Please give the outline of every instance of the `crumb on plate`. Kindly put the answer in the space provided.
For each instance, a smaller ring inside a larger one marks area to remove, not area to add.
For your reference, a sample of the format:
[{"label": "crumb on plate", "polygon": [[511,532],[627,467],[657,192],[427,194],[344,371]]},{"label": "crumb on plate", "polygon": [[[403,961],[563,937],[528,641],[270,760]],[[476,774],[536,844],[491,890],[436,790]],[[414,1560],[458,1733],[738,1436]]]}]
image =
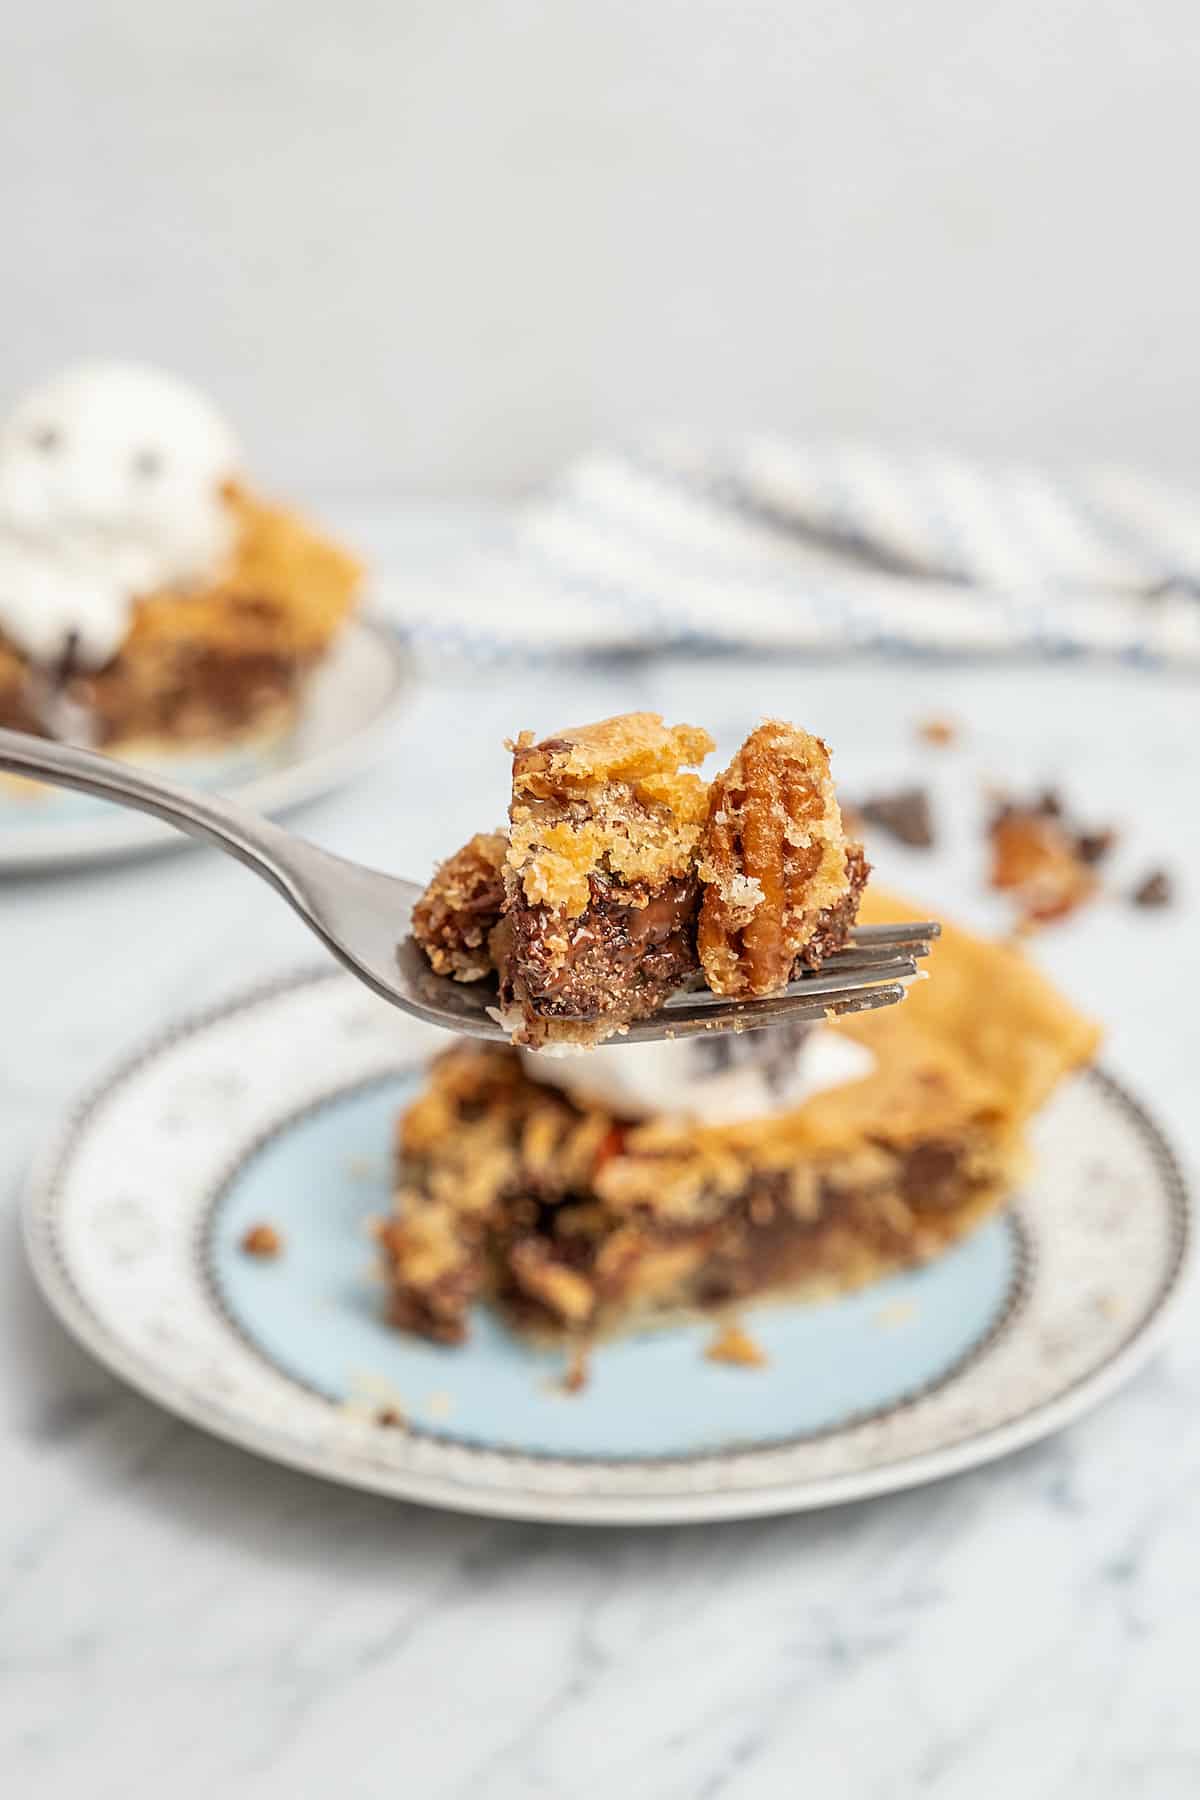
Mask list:
[{"label": "crumb on plate", "polygon": [[248,1227],[240,1241],[240,1247],[245,1254],[264,1259],[276,1258],[282,1253],[284,1242],[282,1235],[276,1227],[266,1222],[261,1222]]},{"label": "crumb on plate", "polygon": [[766,1365],[769,1359],[757,1342],[737,1323],[729,1323],[721,1329],[705,1350],[706,1360],[742,1367],[761,1367]]}]

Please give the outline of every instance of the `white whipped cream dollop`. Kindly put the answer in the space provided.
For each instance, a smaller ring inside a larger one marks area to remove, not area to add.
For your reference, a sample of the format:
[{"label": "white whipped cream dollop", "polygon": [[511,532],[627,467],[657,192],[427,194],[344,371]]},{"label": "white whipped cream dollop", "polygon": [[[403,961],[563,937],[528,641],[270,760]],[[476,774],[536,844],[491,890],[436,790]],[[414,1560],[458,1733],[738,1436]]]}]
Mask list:
[{"label": "white whipped cream dollop", "polygon": [[600,1047],[591,1055],[547,1060],[542,1052],[522,1052],[524,1068],[532,1078],[563,1091],[582,1104],[594,1104],[627,1119],[667,1114],[710,1126],[732,1124],[791,1110],[822,1091],[863,1079],[876,1067],[876,1059],[865,1046],[822,1025],[785,1039],[783,1029],[758,1032],[735,1038],[702,1038]]},{"label": "white whipped cream dollop", "polygon": [[0,631],[37,663],[54,664],[71,644],[79,665],[101,667],[117,651],[129,628],[135,599],[158,588],[190,586],[217,575],[232,546],[234,523],[222,491],[241,465],[237,443],[227,423],[205,396],[171,375],[141,365],[100,362],[71,367],[23,396],[0,425]]}]

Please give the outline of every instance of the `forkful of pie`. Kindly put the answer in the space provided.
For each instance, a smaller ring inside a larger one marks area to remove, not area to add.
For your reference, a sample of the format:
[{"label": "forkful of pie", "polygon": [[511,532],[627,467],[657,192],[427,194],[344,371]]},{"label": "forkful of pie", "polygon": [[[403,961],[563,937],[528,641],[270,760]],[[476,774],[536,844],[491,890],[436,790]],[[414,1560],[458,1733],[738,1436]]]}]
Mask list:
[{"label": "forkful of pie", "polygon": [[516,1044],[551,1052],[709,1031],[744,1030],[890,1005],[900,1000],[940,927],[932,922],[856,927],[857,910],[870,870],[861,844],[847,833],[833,785],[828,748],[820,738],[778,719],[759,724],[724,771],[708,782],[695,771],[715,746],[708,732],[690,725],[667,726],[658,714],[636,711],[536,740],[526,732],[514,742],[509,828],[477,836],[441,865],[412,912],[412,936],[436,974],[464,984],[484,983],[488,1014]]},{"label": "forkful of pie", "polygon": [[34,735],[0,729],[0,770],[31,776],[146,812],[229,853],[269,883],[351,973],[392,1004],[443,1029],[551,1053],[820,1020],[901,1001],[939,927],[934,922],[856,925],[857,907],[870,870],[860,844],[847,836],[822,739],[773,719],[753,731],[725,770],[708,783],[695,771],[715,746],[707,731],[636,711],[536,740],[525,732],[512,745],[512,796],[507,830],[476,836],[439,867],[427,887],[338,857],[220,796],[189,789],[147,769]]}]

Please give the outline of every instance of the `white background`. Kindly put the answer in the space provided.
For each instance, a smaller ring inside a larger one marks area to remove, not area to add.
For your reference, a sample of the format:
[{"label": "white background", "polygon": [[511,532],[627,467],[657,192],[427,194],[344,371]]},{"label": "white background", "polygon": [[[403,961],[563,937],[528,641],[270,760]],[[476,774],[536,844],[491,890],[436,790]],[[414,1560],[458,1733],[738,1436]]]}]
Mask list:
[{"label": "white background", "polygon": [[79,351],[148,355],[210,384],[243,427],[261,478],[285,491],[511,491],[545,474],[582,443],[662,423],[929,438],[1058,460],[1117,455],[1186,474],[1196,469],[1198,251],[1191,192],[1200,143],[1200,11],[1187,0],[747,0],[204,0],[9,0],[0,18],[0,213],[4,234],[0,398]]}]

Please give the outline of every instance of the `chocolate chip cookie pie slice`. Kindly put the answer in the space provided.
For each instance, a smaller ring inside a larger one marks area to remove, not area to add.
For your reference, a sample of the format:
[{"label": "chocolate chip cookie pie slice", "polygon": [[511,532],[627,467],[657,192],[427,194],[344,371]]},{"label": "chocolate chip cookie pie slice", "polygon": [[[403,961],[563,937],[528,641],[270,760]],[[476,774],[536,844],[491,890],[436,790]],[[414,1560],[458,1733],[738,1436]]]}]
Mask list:
[{"label": "chocolate chip cookie pie slice", "polygon": [[707,785],[691,771],[714,746],[707,732],[690,725],[667,726],[658,714],[634,712],[537,741],[527,732],[515,742],[504,920],[493,938],[502,1004],[512,1021],[516,1040],[536,1047],[551,1041],[588,1045],[601,1041],[634,1020],[649,1016],[696,971],[695,922],[699,898],[696,855],[707,814]]},{"label": "chocolate chip cookie pie slice", "polygon": [[[704,1040],[643,1046],[611,1055],[548,1062],[505,1046],[463,1043],[439,1059],[398,1125],[395,1211],[378,1229],[392,1322],[427,1337],[458,1343],[468,1334],[474,1305],[491,1302],[519,1332],[575,1343],[688,1315],[721,1317],[761,1299],[820,1299],[940,1255],[1005,1203],[1027,1167],[1029,1124],[1061,1079],[1093,1056],[1100,1033],[1015,950],[948,926],[933,953],[934,978],[915,987],[905,1005],[835,1021],[792,1043],[777,1086],[763,1066],[755,1104],[744,1112],[701,1065]],[[881,923],[924,916],[897,896],[871,891],[864,905],[865,918]],[[771,1053],[776,1032],[743,1040],[752,1058]],[[631,1067],[623,1088],[605,1075],[609,1061]],[[826,1059],[826,1080],[804,1082],[805,1066]],[[670,1058],[677,1059],[670,1086],[660,1079]]]}]

